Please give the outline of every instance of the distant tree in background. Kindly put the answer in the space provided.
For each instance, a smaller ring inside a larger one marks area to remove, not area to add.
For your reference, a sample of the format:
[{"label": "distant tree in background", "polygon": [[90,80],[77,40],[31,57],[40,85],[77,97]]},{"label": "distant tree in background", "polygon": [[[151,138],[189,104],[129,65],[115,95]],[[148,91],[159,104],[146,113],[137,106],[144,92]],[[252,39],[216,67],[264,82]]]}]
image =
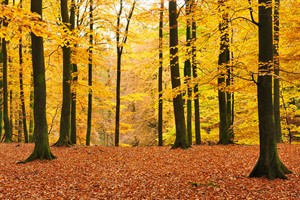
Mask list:
[{"label": "distant tree in background", "polygon": [[116,108],[115,129],[115,146],[119,146],[120,123],[120,113],[121,85],[121,73],[122,57],[124,45],[125,45],[127,41],[130,22],[135,8],[136,2],[136,0],[134,0],[131,8],[128,14],[128,16],[126,16],[127,20],[123,37],[123,39],[121,35],[121,19],[124,6],[123,0],[120,0],[120,6],[119,11],[117,15],[116,39],[117,59],[117,74],[116,95]]},{"label": "distant tree in background", "polygon": [[93,12],[93,0],[89,0],[90,5],[89,6],[89,18],[90,22],[89,27],[90,25],[89,45],[90,45],[88,50],[89,54],[89,59],[88,57],[89,62],[88,67],[88,84],[89,88],[88,99],[88,107],[87,124],[86,143],[87,146],[91,145],[90,144],[90,140],[92,124],[92,79],[93,61],[93,38],[93,27],[94,23]]}]

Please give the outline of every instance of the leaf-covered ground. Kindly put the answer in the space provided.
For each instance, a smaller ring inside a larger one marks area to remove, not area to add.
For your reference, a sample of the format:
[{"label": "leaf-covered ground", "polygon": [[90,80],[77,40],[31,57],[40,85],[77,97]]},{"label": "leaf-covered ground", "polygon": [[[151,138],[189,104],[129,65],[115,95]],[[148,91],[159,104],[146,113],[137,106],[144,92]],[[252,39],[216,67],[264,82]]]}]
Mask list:
[{"label": "leaf-covered ground", "polygon": [[0,143],[0,199],[300,199],[300,145],[290,145],[286,144],[278,146],[281,159],[294,173],[288,176],[289,180],[277,180],[270,181],[264,178],[247,178],[256,162],[259,150],[258,146],[241,146],[236,145],[224,146],[196,146],[187,150],[172,150],[168,147],[122,147],[118,148],[97,146],[91,147],[76,146],[70,147],[51,147],[52,152],[59,158],[52,161],[36,161],[25,164],[16,164],[17,161],[27,158],[33,150],[33,144],[6,144]]}]

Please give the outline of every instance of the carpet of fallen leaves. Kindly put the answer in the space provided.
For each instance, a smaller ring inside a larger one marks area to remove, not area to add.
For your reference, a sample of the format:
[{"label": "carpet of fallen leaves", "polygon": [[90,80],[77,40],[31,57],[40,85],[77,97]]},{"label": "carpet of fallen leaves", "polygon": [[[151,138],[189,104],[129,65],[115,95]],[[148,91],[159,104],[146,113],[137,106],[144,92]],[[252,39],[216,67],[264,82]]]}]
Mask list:
[{"label": "carpet of fallen leaves", "polygon": [[172,150],[168,147],[104,147],[100,146],[86,147],[82,146],[62,147],[51,147],[51,151],[59,158],[51,161],[39,160],[24,164],[15,164],[20,160],[27,158],[33,150],[34,144],[18,144],[14,143],[8,144],[0,143],[0,199],[300,199],[300,145],[280,144],[278,148],[281,159],[294,173],[288,176],[290,180],[283,180],[277,179],[270,181],[264,178],[247,178],[258,158],[259,146],[244,146],[240,145],[218,146],[198,146],[185,150],[178,149]]}]

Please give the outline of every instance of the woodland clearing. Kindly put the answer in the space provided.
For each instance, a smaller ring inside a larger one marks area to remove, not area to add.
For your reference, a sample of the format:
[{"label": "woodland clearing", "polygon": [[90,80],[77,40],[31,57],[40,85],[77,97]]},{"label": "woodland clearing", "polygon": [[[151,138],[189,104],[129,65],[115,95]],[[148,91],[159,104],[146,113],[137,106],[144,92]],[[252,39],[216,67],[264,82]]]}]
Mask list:
[{"label": "woodland clearing", "polygon": [[115,147],[93,146],[51,147],[51,151],[59,158],[51,161],[39,160],[23,164],[15,164],[20,160],[27,158],[33,150],[34,144],[0,143],[0,199],[300,199],[300,144],[278,144],[278,151],[281,159],[285,165],[295,173],[288,175],[288,180],[275,179],[270,181],[265,178],[247,178],[257,160],[259,152],[259,145],[230,145],[226,146],[220,145],[210,146],[206,145],[196,146],[186,150],[178,149],[170,149],[170,147]]}]

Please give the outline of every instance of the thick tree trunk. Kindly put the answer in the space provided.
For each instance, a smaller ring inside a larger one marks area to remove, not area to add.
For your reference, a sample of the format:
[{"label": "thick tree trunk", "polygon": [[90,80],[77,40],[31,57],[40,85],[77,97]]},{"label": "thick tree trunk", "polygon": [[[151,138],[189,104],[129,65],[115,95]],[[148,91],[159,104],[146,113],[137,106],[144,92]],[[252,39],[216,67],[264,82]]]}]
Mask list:
[{"label": "thick tree trunk", "polygon": [[163,146],[163,102],[162,98],[163,82],[163,25],[164,5],[164,0],[161,0],[160,5],[160,11],[159,30],[159,61],[158,80],[158,94],[159,92],[158,99],[158,146]]},{"label": "thick tree trunk", "polygon": [[[69,46],[64,46],[62,47],[63,53],[63,92],[62,107],[61,111],[60,128],[60,133],[58,141],[53,145],[58,146],[67,146],[72,145],[70,137],[71,125],[70,127],[71,117],[71,102],[72,98],[71,93],[71,86],[70,84],[72,80],[71,79],[72,64],[71,63],[71,50]],[[62,22],[67,26],[70,21],[69,18],[68,11],[69,13],[68,6],[68,1],[66,0],[61,0],[61,8]]]},{"label": "thick tree trunk", "polygon": [[[45,72],[44,57],[43,38],[35,35],[31,32],[32,44],[32,59],[33,65],[34,87],[34,115],[35,125],[34,130],[36,139],[35,142],[35,146],[33,151],[31,155],[25,160],[19,163],[23,163],[31,161],[37,159],[46,159],[50,160],[56,157],[51,153],[49,145],[48,132],[46,117],[46,91]],[[42,0],[31,0],[31,11],[42,15]]]},{"label": "thick tree trunk", "polygon": [[[171,0],[173,1],[169,1],[169,15],[170,37],[170,58],[171,78],[172,88],[174,89],[180,87],[181,83],[180,82],[180,73],[179,66],[178,49],[177,44],[178,46],[178,30],[177,15],[178,17],[177,10],[177,1],[175,0]],[[173,98],[173,107],[175,119],[176,134],[176,138],[172,148],[186,148],[190,147],[187,140],[186,131],[183,102],[182,96],[181,94],[177,94],[175,98]]]},{"label": "thick tree trunk", "polygon": [[277,148],[276,144],[275,125],[274,118],[273,95],[273,88],[272,81],[273,77],[271,73],[273,62],[273,44],[272,9],[272,1],[263,0],[259,0],[259,69],[258,80],[257,84],[258,102],[259,131],[260,139],[260,153],[259,158],[256,165],[253,170],[249,176],[252,177],[258,177],[265,176],[269,179],[279,178],[286,179],[288,178],[284,175],[287,173],[291,173],[284,165],[280,160],[278,156]]}]

